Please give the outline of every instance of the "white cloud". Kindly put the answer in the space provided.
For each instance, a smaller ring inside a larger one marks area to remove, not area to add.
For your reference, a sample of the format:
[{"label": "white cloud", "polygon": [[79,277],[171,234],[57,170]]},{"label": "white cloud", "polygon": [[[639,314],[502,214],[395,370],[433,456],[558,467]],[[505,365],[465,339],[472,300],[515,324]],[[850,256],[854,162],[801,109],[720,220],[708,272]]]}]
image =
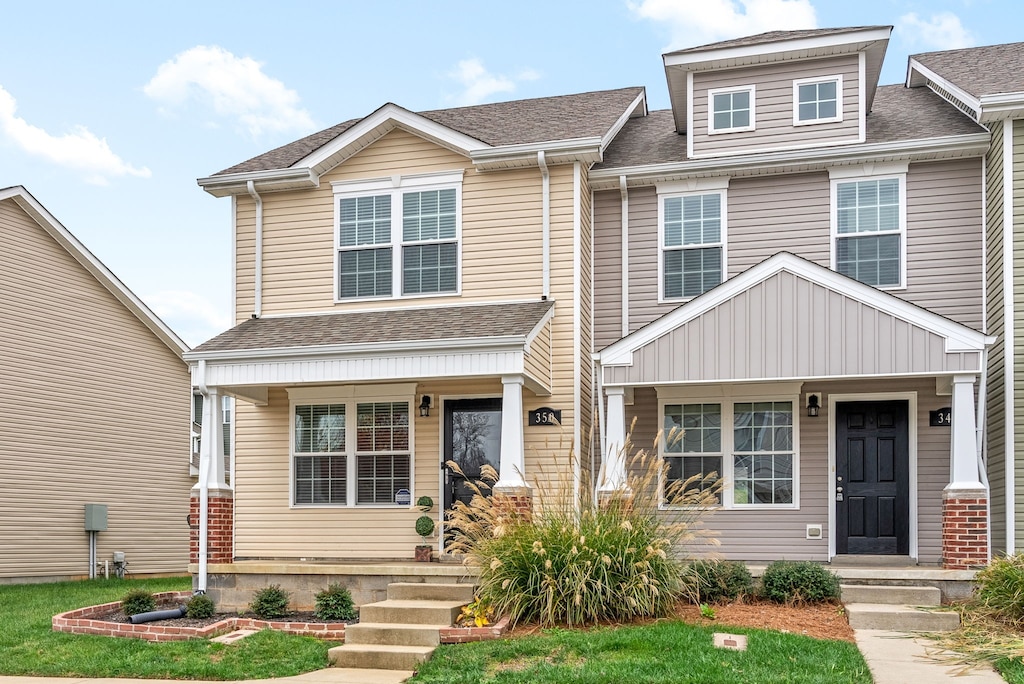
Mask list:
[{"label": "white cloud", "polygon": [[235,121],[252,136],[269,133],[312,130],[315,125],[309,113],[299,106],[300,96],[280,81],[265,74],[260,63],[248,57],[241,58],[218,46],[197,46],[179,54],[159,67],[156,74],[143,88],[145,94],[170,109],[183,108],[192,101],[209,108],[216,116]]},{"label": "white cloud", "polygon": [[230,328],[232,324],[229,314],[216,306],[204,297],[194,292],[182,290],[162,290],[145,296],[144,300],[159,317],[166,323],[184,340],[191,346],[197,345]]},{"label": "white cloud", "polygon": [[85,172],[87,182],[99,185],[106,185],[109,178],[129,175],[147,178],[152,175],[148,168],[135,168],[113,153],[105,138],[100,138],[83,126],[75,126],[67,133],[57,136],[29,123],[16,115],[17,105],[15,98],[0,86],[0,131],[28,154],[43,158],[60,166]]},{"label": "white cloud", "polygon": [[945,11],[921,19],[916,13],[909,13],[900,17],[895,30],[912,50],[944,50],[968,47],[976,44],[976,37],[963,26],[958,16],[951,12]]},{"label": "white cloud", "polygon": [[454,70],[448,73],[448,77],[460,83],[463,88],[462,92],[452,98],[457,105],[469,105],[480,104],[493,95],[499,93],[511,93],[515,91],[518,82],[536,80],[540,77],[539,73],[533,70],[524,70],[513,77],[489,73],[479,58],[471,58],[459,62]]},{"label": "white cloud", "polygon": [[686,48],[718,41],[776,30],[794,30],[818,27],[815,9],[810,0],[640,0],[626,3],[638,17],[667,25],[671,36],[670,50]]}]

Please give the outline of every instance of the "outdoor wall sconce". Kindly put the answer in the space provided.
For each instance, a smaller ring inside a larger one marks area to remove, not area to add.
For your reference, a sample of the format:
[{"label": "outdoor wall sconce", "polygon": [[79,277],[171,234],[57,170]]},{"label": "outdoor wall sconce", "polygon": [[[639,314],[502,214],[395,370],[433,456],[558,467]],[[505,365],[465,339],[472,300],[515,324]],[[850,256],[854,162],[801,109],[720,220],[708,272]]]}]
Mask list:
[{"label": "outdoor wall sconce", "polygon": [[429,417],[429,412],[431,404],[431,399],[430,395],[423,395],[420,402],[419,407],[419,413],[420,417]]},{"label": "outdoor wall sconce", "polygon": [[820,396],[816,393],[812,393],[807,395],[807,413],[808,417],[818,417],[820,408]]}]

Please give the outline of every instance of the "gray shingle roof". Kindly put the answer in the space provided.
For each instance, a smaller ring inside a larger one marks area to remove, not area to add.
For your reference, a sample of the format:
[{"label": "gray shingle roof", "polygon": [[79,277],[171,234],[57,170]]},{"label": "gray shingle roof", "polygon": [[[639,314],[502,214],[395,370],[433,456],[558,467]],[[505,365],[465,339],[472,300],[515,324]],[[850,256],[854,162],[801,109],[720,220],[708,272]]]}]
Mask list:
[{"label": "gray shingle roof", "polygon": [[[500,146],[604,136],[627,108],[643,91],[642,86],[611,90],[419,112],[421,116],[493,146]],[[325,145],[362,119],[352,119],[252,158],[215,174],[220,175],[288,168],[309,154]]]},{"label": "gray shingle roof", "polygon": [[[973,122],[951,105],[926,88],[908,89],[901,85],[890,85],[877,88],[873,110],[867,118],[866,143],[880,143],[943,137],[953,135],[982,133],[986,130]],[[652,111],[647,117],[631,119],[607,149],[602,163],[596,165],[595,169],[620,168],[652,164],[682,162],[686,161],[686,136],[676,134],[671,110]]]},{"label": "gray shingle roof", "polygon": [[876,29],[893,28],[890,26],[865,26],[861,27],[849,27],[810,29],[783,31],[774,31],[682,49],[666,53],[668,55],[676,55],[702,52],[737,47],[741,47],[765,44],[782,41],[833,35]]},{"label": "gray shingle roof", "polygon": [[919,54],[911,56],[924,66],[940,75],[976,98],[989,95],[1024,92],[1024,42]]},{"label": "gray shingle roof", "polygon": [[353,344],[434,341],[528,335],[553,306],[553,300],[523,303],[422,308],[254,319],[250,319],[196,347],[194,353],[256,350]]}]

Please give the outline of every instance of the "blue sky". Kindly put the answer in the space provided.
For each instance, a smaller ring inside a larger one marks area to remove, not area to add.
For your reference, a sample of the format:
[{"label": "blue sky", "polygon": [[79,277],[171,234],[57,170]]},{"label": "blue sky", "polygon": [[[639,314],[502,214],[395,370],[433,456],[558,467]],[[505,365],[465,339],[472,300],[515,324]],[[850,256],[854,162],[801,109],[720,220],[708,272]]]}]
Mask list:
[{"label": "blue sky", "polygon": [[257,1],[12,3],[4,13],[9,29],[0,48],[0,187],[23,185],[188,343],[195,345],[230,326],[229,200],[212,198],[194,180],[335,123],[367,114],[388,101],[416,110],[643,85],[651,110],[668,107],[661,53],[666,51],[774,29],[894,24],[881,82],[902,83],[908,53],[1021,41],[1021,8],[1009,0],[650,0],[519,1],[514,3],[349,1],[298,4]]}]

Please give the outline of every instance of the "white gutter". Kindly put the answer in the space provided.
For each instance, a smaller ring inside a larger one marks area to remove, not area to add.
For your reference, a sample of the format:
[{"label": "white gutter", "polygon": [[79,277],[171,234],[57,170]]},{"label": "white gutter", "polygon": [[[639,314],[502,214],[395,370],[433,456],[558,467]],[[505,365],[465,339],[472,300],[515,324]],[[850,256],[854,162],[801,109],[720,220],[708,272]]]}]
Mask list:
[{"label": "white gutter", "polygon": [[629,281],[629,265],[628,230],[629,220],[628,215],[629,209],[627,179],[625,175],[619,175],[621,206],[621,244],[620,248],[621,268],[621,292],[620,296],[621,304],[621,337],[629,335],[629,299],[628,295]]},{"label": "white gutter", "polygon": [[550,280],[551,274],[550,253],[551,249],[550,244],[550,174],[546,163],[545,152],[542,150],[537,152],[537,162],[541,172],[542,185],[542,299],[546,300],[550,299]]},{"label": "white gutter", "polygon": [[1015,537],[1016,533],[1015,470],[1015,425],[1014,358],[1015,332],[1013,254],[1013,124],[1011,119],[1003,119],[1003,169],[1002,178],[1003,224],[1002,247],[1003,334],[1005,430],[1004,443],[1004,475],[1006,531],[1006,555],[1013,555],[1016,550]]},{"label": "white gutter", "polygon": [[253,316],[258,319],[262,313],[262,272],[263,250],[263,201],[256,191],[254,180],[249,180],[246,185],[248,192],[255,202],[256,206],[255,246],[254,283],[254,307]]},{"label": "white gutter", "polygon": [[[205,593],[207,588],[208,560],[208,537],[209,515],[208,509],[209,489],[208,481],[210,469],[212,465],[208,455],[209,451],[200,448],[199,476],[199,519],[198,562],[197,593]],[[200,360],[196,372],[196,384],[203,398],[203,406],[204,432],[208,431],[206,426],[209,422],[209,392],[205,381],[206,375],[206,364],[205,360]]]}]

